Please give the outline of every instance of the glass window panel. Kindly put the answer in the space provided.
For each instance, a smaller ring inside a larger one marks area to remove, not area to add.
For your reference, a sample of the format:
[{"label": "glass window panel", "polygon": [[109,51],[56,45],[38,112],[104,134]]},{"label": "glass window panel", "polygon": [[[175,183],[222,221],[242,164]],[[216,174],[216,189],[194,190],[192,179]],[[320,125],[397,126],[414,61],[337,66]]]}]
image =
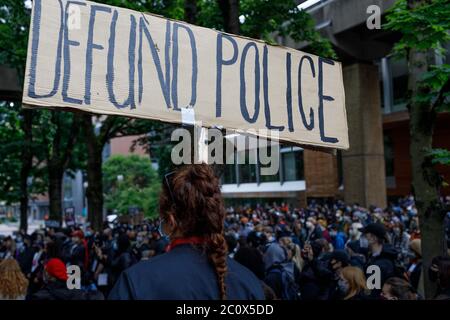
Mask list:
[{"label": "glass window panel", "polygon": [[[245,160],[244,164],[240,164],[238,165],[239,169],[239,183],[253,183],[257,182],[256,175],[256,164],[250,164],[250,159],[249,152],[247,151],[241,151],[237,154],[244,154],[244,158]],[[250,152],[254,152],[254,149],[253,151]]]},{"label": "glass window panel", "polygon": [[284,181],[293,181],[304,180],[303,151],[297,151],[295,152],[287,152],[282,154],[282,160],[284,177]]}]

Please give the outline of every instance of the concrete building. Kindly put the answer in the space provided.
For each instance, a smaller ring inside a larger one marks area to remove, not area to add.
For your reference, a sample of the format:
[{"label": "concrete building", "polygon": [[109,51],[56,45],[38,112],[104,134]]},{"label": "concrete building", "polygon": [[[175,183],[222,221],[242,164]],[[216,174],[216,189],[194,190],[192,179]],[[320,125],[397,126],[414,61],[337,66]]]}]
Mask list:
[{"label": "concrete building", "polygon": [[[372,13],[368,13],[368,7],[375,5],[380,9],[383,23],[386,10],[394,4],[396,0],[326,0],[308,9],[322,33],[330,39],[343,65],[350,141],[350,150],[341,153],[343,181],[343,197],[350,202],[358,202],[365,205],[376,204],[384,206],[386,197],[402,196],[411,192],[411,170],[410,170],[408,113],[406,109],[407,79],[407,66],[405,60],[396,60],[390,54],[392,47],[399,38],[399,35],[383,29],[368,29],[367,20]],[[449,131],[450,115],[442,112],[438,117],[433,146],[450,149]],[[450,52],[444,57],[434,56],[435,64],[450,62]],[[450,167],[438,167],[446,180],[450,181]],[[442,190],[443,194],[450,195],[450,187]],[[286,39],[287,45],[293,45]],[[450,50],[450,43],[446,47]],[[300,50],[303,45],[297,46]],[[386,190],[386,194],[381,190]]]},{"label": "concrete building", "polygon": [[[350,149],[336,154],[308,150],[292,153],[294,158],[293,163],[301,164],[304,174],[300,175],[294,182],[295,187],[291,187],[292,181],[286,181],[283,172],[286,166],[293,166],[282,161],[280,175],[269,182],[258,180],[258,167],[242,169],[237,164],[231,179],[225,176],[223,190],[226,197],[237,199],[269,200],[274,199],[303,204],[305,199],[337,197],[366,206],[373,204],[384,207],[389,197],[397,197],[409,194],[411,190],[411,174],[409,150],[409,116],[406,109],[407,79],[407,68],[406,61],[392,59],[390,55],[393,46],[400,35],[382,29],[368,29],[367,19],[375,12],[367,9],[379,10],[383,23],[386,12],[396,0],[300,0],[299,2],[312,16],[316,23],[316,28],[330,40],[343,66],[343,70],[350,143]],[[441,113],[438,118],[434,138],[434,147],[450,149],[450,113]],[[288,38],[277,38],[280,44],[301,50],[307,50],[308,43],[296,43]],[[441,166],[437,168],[447,181],[450,181],[450,167]],[[435,56],[435,64],[446,62],[450,64],[450,52],[444,57]],[[442,188],[443,195],[450,195],[450,187]],[[249,170],[256,173],[248,174]]]}]

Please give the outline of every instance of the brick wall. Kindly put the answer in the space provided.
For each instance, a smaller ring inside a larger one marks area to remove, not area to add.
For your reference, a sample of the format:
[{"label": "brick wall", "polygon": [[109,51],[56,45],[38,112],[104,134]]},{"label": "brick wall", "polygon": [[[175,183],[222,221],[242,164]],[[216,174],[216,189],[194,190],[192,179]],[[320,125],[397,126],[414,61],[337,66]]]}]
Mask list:
[{"label": "brick wall", "polygon": [[338,178],[337,161],[336,156],[329,153],[318,151],[304,149],[304,167],[307,197],[333,197],[337,195],[338,189]]}]

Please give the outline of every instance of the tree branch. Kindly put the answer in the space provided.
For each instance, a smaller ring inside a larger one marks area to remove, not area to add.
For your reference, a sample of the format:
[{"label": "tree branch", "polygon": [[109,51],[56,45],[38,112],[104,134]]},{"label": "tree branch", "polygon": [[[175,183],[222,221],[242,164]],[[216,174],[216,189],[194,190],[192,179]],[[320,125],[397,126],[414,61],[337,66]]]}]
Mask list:
[{"label": "tree branch", "polygon": [[442,87],[439,92],[438,96],[435,102],[433,103],[432,108],[433,111],[438,108],[441,104],[443,104],[445,99],[444,94],[449,91],[450,91],[450,77]]},{"label": "tree branch", "polygon": [[65,151],[62,156],[61,161],[65,169],[68,165],[71,157],[72,156],[74,147],[79,133],[81,122],[81,116],[78,114],[73,114],[73,118],[72,123],[70,134],[66,145]]}]

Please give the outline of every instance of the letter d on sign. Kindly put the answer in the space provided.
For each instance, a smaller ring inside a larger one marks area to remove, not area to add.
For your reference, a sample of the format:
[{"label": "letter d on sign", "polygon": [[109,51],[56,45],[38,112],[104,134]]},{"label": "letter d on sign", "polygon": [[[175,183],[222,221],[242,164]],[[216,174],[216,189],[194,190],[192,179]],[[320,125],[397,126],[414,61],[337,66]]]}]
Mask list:
[{"label": "letter d on sign", "polygon": [[75,265],[70,265],[72,266],[67,267],[67,272],[68,278],[66,282],[67,288],[71,290],[74,289],[81,289],[81,271],[79,266]]}]

